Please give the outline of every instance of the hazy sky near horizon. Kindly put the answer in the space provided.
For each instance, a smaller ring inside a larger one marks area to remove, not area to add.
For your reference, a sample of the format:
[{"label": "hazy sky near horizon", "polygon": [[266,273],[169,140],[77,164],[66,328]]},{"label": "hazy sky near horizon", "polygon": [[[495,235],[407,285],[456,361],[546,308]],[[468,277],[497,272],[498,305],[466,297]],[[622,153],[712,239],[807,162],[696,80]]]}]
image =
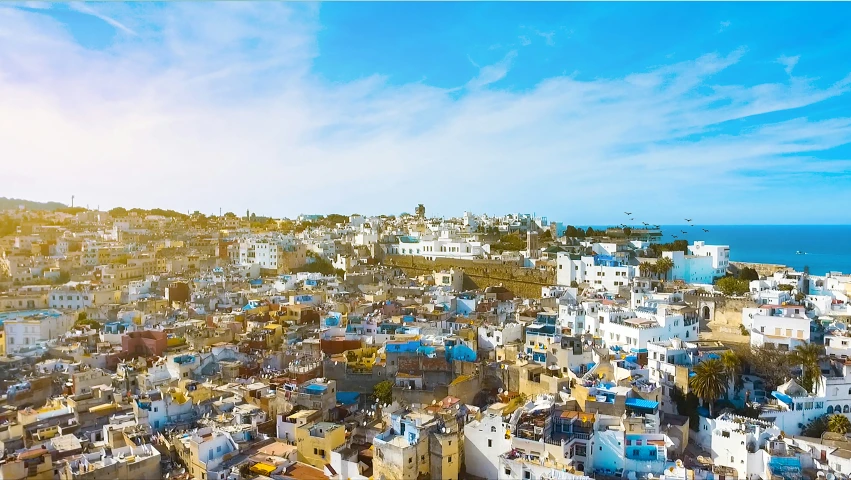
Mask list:
[{"label": "hazy sky near horizon", "polygon": [[86,206],[161,208],[287,216],[303,213],[400,213],[424,202],[429,214],[534,212],[565,223],[598,224],[626,222],[625,210],[638,221],[677,225],[686,217],[700,224],[851,223],[851,38],[849,3],[365,3],[181,2],[169,3],[0,3],[0,195],[42,201],[53,200]]}]

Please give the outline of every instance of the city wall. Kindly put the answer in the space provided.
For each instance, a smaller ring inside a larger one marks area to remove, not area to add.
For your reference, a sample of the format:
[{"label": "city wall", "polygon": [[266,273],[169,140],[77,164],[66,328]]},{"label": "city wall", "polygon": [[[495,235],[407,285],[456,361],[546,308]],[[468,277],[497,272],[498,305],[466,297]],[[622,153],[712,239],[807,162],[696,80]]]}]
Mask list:
[{"label": "city wall", "polygon": [[525,268],[514,262],[507,262],[492,260],[470,260],[439,258],[435,260],[430,260],[420,257],[391,255],[384,258],[383,264],[399,268],[410,276],[429,274],[436,271],[452,269],[464,271],[464,289],[483,289],[488,287],[501,285],[510,290],[517,295],[534,298],[541,298],[541,287],[555,285],[555,271]]}]

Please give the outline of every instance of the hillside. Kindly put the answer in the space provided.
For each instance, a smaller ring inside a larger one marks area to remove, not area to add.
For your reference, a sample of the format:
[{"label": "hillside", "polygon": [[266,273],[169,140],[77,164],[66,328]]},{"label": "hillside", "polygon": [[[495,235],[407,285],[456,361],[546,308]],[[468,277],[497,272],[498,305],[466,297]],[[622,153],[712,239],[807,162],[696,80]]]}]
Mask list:
[{"label": "hillside", "polygon": [[52,211],[61,208],[67,207],[66,205],[58,202],[46,202],[44,203],[12,198],[0,197],[0,210],[16,209],[22,204],[27,210],[45,210]]}]

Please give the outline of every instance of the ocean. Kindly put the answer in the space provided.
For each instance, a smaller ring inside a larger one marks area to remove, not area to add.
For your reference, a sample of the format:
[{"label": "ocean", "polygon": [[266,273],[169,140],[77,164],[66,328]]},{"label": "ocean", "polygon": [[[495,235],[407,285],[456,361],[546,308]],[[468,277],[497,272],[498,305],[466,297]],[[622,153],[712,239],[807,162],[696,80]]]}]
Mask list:
[{"label": "ocean", "polygon": [[[801,272],[807,265],[811,274],[823,275],[831,271],[839,271],[847,274],[851,273],[851,225],[672,225],[662,226],[663,242],[673,241],[672,235],[677,235],[679,239],[686,239],[691,243],[702,240],[707,244],[729,245],[731,261],[741,262],[777,264],[785,265]],[[797,255],[797,250],[805,254]],[[689,232],[682,235],[681,231]],[[704,228],[710,231],[703,232]]]}]

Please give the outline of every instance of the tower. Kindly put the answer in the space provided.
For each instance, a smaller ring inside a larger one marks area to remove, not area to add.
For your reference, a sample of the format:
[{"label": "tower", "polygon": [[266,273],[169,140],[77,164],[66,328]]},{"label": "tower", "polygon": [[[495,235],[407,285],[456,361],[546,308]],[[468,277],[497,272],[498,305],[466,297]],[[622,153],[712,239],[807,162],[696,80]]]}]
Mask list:
[{"label": "tower", "polygon": [[537,259],[539,254],[538,249],[538,231],[531,229],[527,233],[527,250],[530,258]]}]

